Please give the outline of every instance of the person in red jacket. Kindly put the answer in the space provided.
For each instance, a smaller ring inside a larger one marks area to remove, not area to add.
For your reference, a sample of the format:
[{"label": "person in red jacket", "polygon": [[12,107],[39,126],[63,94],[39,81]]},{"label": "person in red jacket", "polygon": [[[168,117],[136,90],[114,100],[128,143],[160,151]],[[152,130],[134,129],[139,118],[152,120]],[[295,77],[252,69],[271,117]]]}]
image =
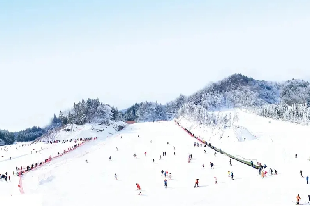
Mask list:
[{"label": "person in red jacket", "polygon": [[141,190],[141,188],[139,184],[137,183],[136,182],[137,190]]}]

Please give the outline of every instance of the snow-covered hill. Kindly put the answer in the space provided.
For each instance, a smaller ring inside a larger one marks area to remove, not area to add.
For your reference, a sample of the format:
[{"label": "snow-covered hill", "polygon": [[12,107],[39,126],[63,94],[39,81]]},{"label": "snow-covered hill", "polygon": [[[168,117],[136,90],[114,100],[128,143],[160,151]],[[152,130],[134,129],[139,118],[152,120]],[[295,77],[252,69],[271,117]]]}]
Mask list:
[{"label": "snow-covered hill", "polygon": [[[264,179],[259,175],[257,170],[241,163],[232,160],[232,166],[230,166],[228,157],[220,154],[214,155],[214,151],[208,147],[193,147],[196,140],[185,132],[173,122],[166,122],[144,123],[129,125],[123,130],[108,137],[104,136],[88,143],[73,151],[35,170],[25,174],[21,179],[25,195],[18,195],[18,179],[14,178],[10,182],[0,181],[0,188],[3,194],[13,194],[12,199],[8,198],[11,202],[28,196],[33,206],[36,201],[42,201],[43,206],[56,205],[75,205],[100,205],[104,204],[115,205],[179,205],[193,205],[197,206],[208,205],[293,205],[297,194],[301,195],[302,203],[306,203],[309,189],[305,179],[300,176],[299,170],[303,169],[305,177],[310,172],[305,148],[300,148],[304,152],[298,152],[298,158],[294,159],[294,152],[299,149],[290,144],[289,138],[293,139],[287,131],[292,130],[296,131],[303,128],[297,125],[291,125],[281,122],[276,122],[243,112],[238,110],[239,120],[234,123],[235,132],[233,128],[227,128],[227,134],[239,136],[225,145],[226,140],[218,140],[218,144],[228,149],[233,153],[260,159],[269,156],[270,162],[266,162],[267,166],[275,168],[273,164],[277,162],[278,175],[268,175]],[[286,155],[276,155],[278,144],[271,147],[272,140],[279,143],[281,138],[287,139],[279,147],[286,146],[287,150]],[[168,182],[168,188],[164,188],[164,177],[160,170],[171,172],[172,179],[167,178]],[[86,126],[83,130],[86,137],[93,135],[93,131]],[[44,157],[43,153],[37,153],[30,156],[34,159]],[[26,159],[15,158],[13,165],[20,164]],[[0,162],[1,168],[9,167],[10,161]],[[58,144],[50,144],[49,152],[56,150]],[[142,190],[142,196],[136,189],[136,183],[140,183]],[[195,179],[199,179],[200,188],[194,188]],[[234,181],[228,175],[228,171],[232,171],[234,175]],[[81,137],[77,127],[75,137]],[[215,145],[216,135],[214,135],[211,142]],[[191,153],[193,157],[189,164],[188,157]],[[210,162],[214,163],[214,169],[210,169]],[[285,137],[275,138],[280,133]],[[240,136],[247,138],[239,141]],[[25,198],[22,205],[27,205]],[[114,176],[116,172],[118,179],[117,181]],[[181,124],[185,124],[185,120],[181,120]],[[300,133],[300,137],[308,134]],[[167,156],[163,156],[163,152],[167,152]],[[214,184],[216,176],[218,183]],[[68,139],[69,135],[62,137]],[[41,142],[34,145],[45,144]],[[138,158],[133,158],[135,153]],[[301,132],[307,132],[306,128]],[[200,135],[204,135],[200,129]],[[195,130],[193,125],[191,130]]]}]

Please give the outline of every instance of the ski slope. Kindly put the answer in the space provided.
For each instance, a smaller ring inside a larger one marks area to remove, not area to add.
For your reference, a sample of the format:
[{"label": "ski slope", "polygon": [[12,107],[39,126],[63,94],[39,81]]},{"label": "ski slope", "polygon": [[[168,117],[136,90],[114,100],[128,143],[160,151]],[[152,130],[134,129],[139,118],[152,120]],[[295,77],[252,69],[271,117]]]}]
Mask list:
[{"label": "ski slope", "polygon": [[[296,160],[293,165],[281,165],[284,169],[279,170],[279,174],[262,179],[257,170],[232,160],[232,166],[229,165],[229,158],[218,153],[214,156],[214,151],[207,147],[194,147],[195,140],[173,122],[156,122],[154,123],[142,123],[129,125],[123,130],[111,136],[99,138],[95,141],[90,142],[70,153],[61,157],[41,168],[25,174],[22,179],[25,195],[20,197],[30,197],[42,201],[42,205],[49,206],[112,205],[170,205],[186,206],[219,205],[227,206],[238,205],[293,205],[298,193],[302,198],[301,203],[307,202],[307,198],[310,188],[306,183],[305,178],[300,177],[299,170],[306,162],[294,159],[288,161]],[[161,169],[172,174],[172,180],[168,179],[168,188],[164,188],[164,178],[161,173]],[[142,195],[138,195],[135,183],[140,183],[142,190]],[[234,181],[228,176],[228,171],[234,171]],[[195,179],[199,179],[200,187],[194,189]],[[242,144],[261,140],[259,139],[240,142],[237,144]],[[193,155],[192,161],[188,163],[189,154]],[[272,156],[274,151],[263,151]],[[210,162],[214,163],[214,169],[210,169]],[[114,177],[115,172],[119,176],[117,181]],[[167,152],[167,156],[163,156],[162,152]],[[133,154],[137,154],[137,158],[133,158]],[[219,181],[215,184],[214,177]],[[109,156],[113,157],[111,162]]]}]

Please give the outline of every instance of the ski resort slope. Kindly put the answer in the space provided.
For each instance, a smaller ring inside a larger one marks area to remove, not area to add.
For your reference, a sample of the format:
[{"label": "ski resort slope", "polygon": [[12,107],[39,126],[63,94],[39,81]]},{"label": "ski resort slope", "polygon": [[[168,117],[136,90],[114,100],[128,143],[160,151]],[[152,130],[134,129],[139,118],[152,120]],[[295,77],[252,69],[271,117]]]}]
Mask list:
[{"label": "ski resort slope", "polygon": [[[293,205],[299,192],[302,199],[301,203],[306,202],[310,187],[299,174],[293,175],[287,171],[282,171],[276,176],[267,176],[264,180],[258,175],[258,171],[250,167],[232,160],[232,166],[229,165],[229,158],[220,154],[214,155],[214,151],[206,147],[194,147],[195,139],[189,135],[173,122],[157,122],[153,123],[141,123],[128,126],[123,130],[108,138],[101,138],[78,149],[73,152],[58,159],[41,168],[26,174],[22,178],[25,195],[29,195],[42,200],[42,205],[48,206],[123,205],[146,205],[150,206],[167,205],[185,206],[220,205],[226,206],[239,205]],[[172,174],[172,180],[168,179],[168,187],[164,188],[164,177],[161,173],[161,169]],[[142,189],[142,195],[138,195],[135,183],[139,183]],[[228,176],[228,171],[234,171],[234,181]],[[200,187],[194,188],[195,181],[198,177]],[[193,156],[192,162],[188,163],[189,153]],[[210,162],[214,163],[214,169],[210,169]],[[113,177],[116,172],[118,180]],[[167,156],[163,156],[163,152],[167,152]],[[296,168],[286,167],[294,171]],[[214,177],[219,181],[215,184]],[[137,158],[132,157],[136,154]],[[268,154],[272,155],[272,151]]]}]

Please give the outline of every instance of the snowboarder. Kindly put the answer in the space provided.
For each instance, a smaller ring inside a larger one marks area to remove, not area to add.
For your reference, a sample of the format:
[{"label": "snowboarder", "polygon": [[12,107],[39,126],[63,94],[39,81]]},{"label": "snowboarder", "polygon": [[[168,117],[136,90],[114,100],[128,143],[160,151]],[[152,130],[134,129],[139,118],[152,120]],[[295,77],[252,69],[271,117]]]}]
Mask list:
[{"label": "snowboarder", "polygon": [[195,188],[200,186],[198,185],[199,183],[199,179],[196,179],[194,187]]},{"label": "snowboarder", "polygon": [[115,172],[115,179],[118,180],[117,175]]},{"label": "snowboarder", "polygon": [[303,177],[302,172],[302,170],[300,170],[300,174],[302,178]]},{"label": "snowboarder", "polygon": [[215,177],[214,176],[215,180],[215,184],[217,184],[217,178]]},{"label": "snowboarder", "polygon": [[165,188],[167,188],[167,180],[165,178],[164,183]]},{"label": "snowboarder", "polygon": [[299,205],[299,200],[301,199],[299,195],[299,193],[296,198],[297,199],[297,203],[295,204]]},{"label": "snowboarder", "polygon": [[307,175],[306,179],[308,185],[308,183],[309,177]]}]

